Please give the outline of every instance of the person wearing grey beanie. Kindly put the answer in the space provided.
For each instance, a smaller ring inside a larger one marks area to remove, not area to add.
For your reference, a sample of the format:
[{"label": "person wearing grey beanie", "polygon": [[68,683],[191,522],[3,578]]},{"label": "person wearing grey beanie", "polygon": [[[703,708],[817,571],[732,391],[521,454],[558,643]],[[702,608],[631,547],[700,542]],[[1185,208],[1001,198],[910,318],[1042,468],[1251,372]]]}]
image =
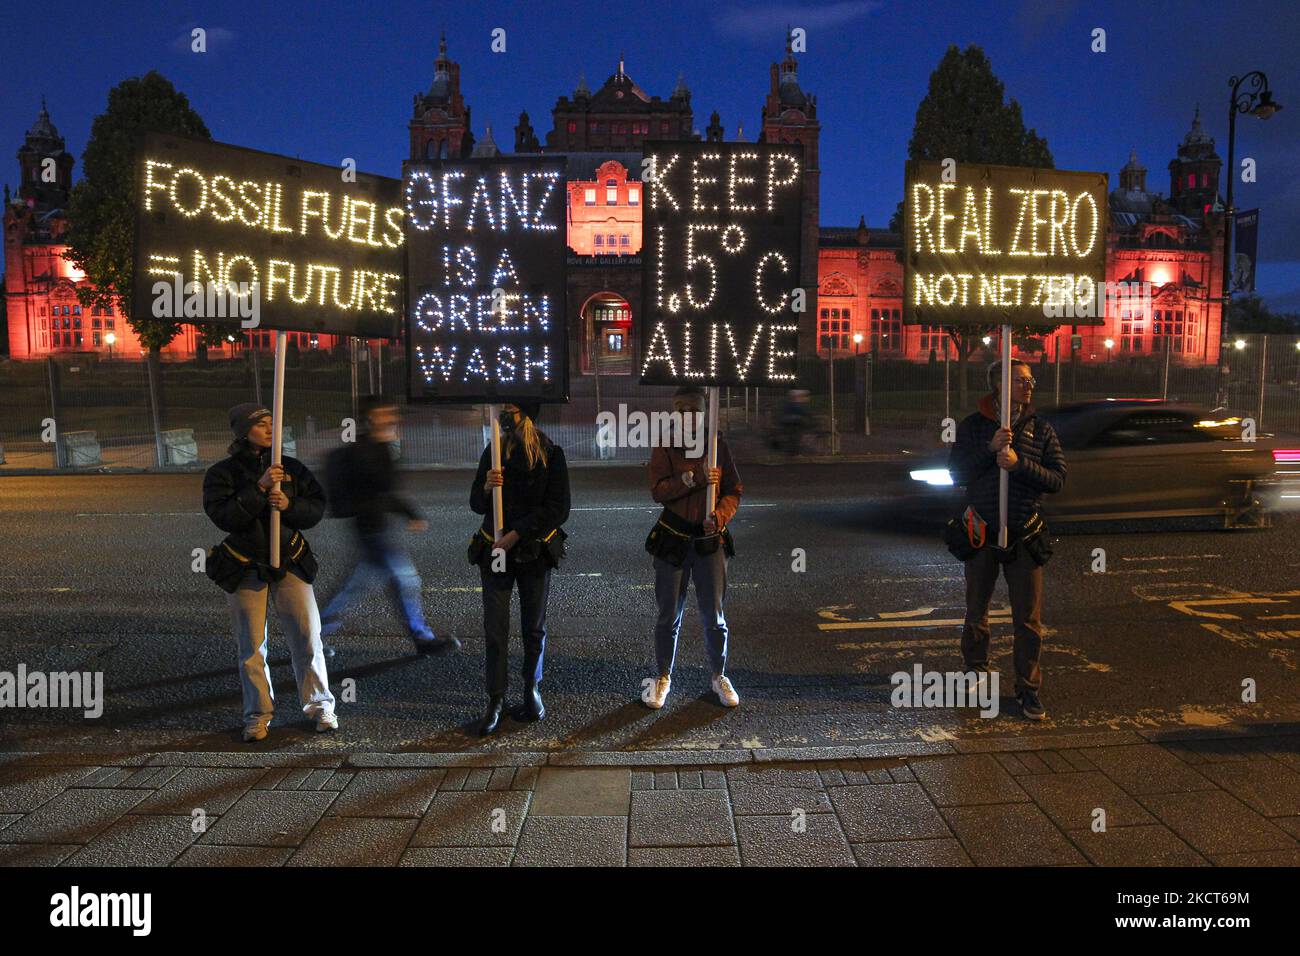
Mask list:
[{"label": "person wearing grey beanie", "polygon": [[[317,561],[302,532],[318,524],[325,512],[325,493],[309,469],[295,458],[283,457],[280,465],[271,464],[272,428],[270,410],[257,403],[240,403],[228,411],[233,440],[226,458],[207,469],[203,486],[204,512],[227,537],[207,554],[206,574],[224,590],[237,646],[243,702],[243,741],[252,743],[265,739],[275,710],[269,662],[269,614],[272,604],[288,643],[302,710],[320,733],[338,729],[334,696],[330,692],[320,632],[320,617],[312,585],[317,573]],[[280,513],[280,567],[270,567],[270,531],[272,508]]]}]

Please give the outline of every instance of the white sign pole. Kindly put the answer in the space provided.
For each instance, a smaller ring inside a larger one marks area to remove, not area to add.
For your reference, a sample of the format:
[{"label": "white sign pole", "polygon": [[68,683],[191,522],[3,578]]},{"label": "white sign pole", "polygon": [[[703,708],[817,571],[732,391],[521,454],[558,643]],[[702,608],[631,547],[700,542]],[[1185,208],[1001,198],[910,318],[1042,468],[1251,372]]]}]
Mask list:
[{"label": "white sign pole", "polygon": [[[1001,335],[1001,426],[1008,429],[1011,425],[1011,325],[1003,325]],[[999,520],[998,547],[1004,549],[1008,546],[1009,472],[1004,469],[999,469]]]},{"label": "white sign pole", "polygon": [[[718,417],[719,391],[717,387],[709,387],[707,391],[707,421],[708,437],[707,468],[712,469],[717,467]],[[710,483],[706,485],[706,502],[705,517],[712,515],[716,507],[717,486]]]},{"label": "white sign pole", "polygon": [[[501,434],[499,416],[501,407],[492,404],[489,408],[491,417],[491,454],[492,468],[499,471],[502,467]],[[503,528],[503,490],[501,486],[494,486],[492,490],[494,541],[501,539]]]},{"label": "white sign pole", "polygon": [[[274,366],[272,416],[273,437],[272,442],[272,465],[282,465],[283,411],[286,341],[286,332],[277,330]],[[280,541],[281,513],[274,506],[271,510],[270,529],[270,567],[280,568]],[[278,492],[280,488],[280,481],[273,484],[272,490]]]}]

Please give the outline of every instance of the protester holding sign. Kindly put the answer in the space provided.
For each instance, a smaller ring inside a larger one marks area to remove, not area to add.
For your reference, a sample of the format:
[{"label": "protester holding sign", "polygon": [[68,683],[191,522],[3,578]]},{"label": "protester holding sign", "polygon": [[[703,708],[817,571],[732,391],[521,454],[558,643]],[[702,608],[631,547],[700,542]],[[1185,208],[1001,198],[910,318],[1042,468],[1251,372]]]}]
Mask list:
[{"label": "protester holding sign", "polygon": [[[483,515],[482,525],[470,543],[469,560],[480,567],[483,599],[488,708],[478,727],[480,735],[493,734],[500,724],[508,683],[509,612],[512,590],[518,585],[524,658],[523,662],[524,702],[513,716],[522,721],[540,721],[546,714],[540,693],[546,637],[546,614],[551,572],[564,556],[565,533],[561,527],[570,514],[570,497],[567,467],[563,451],[535,426],[540,403],[522,401],[503,405],[499,418],[503,435],[502,468],[492,468],[492,448],[485,448],[471,489],[470,504],[474,513]],[[493,488],[502,488],[501,536],[494,539]]]},{"label": "protester holding sign", "polygon": [[[320,620],[312,585],[318,566],[302,531],[318,524],[325,512],[325,493],[307,467],[292,457],[284,457],[282,465],[271,465],[272,430],[271,411],[252,402],[235,406],[228,415],[235,439],[228,449],[229,457],[207,469],[202,490],[205,514],[228,536],[208,554],[206,572],[225,592],[238,647],[243,698],[244,742],[264,740],[275,710],[268,655],[268,612],[271,600],[287,638],[301,706],[320,732],[338,729],[320,637]],[[280,567],[270,567],[270,509],[280,512]]]},{"label": "protester holding sign", "polygon": [[[646,689],[642,699],[650,709],[661,709],[669,692],[681,622],[692,577],[712,672],[711,688],[725,707],[736,707],[740,700],[726,673],[729,632],[724,613],[727,560],[735,551],[727,525],[738,509],[743,490],[737,470],[724,439],[717,440],[717,468],[707,468],[703,456],[688,458],[680,440],[672,447],[655,447],[649,466],[652,498],[664,508],[645,545],[654,558],[655,589],[658,612],[655,628],[655,643],[658,677]],[[674,413],[703,415],[706,395],[701,388],[681,387],[674,396]],[[718,498],[713,512],[706,513],[707,487],[714,486]]]},{"label": "protester holding sign", "polygon": [[[951,552],[965,563],[966,609],[961,648],[967,671],[988,672],[990,637],[988,613],[1000,566],[1007,583],[1012,612],[1014,639],[1013,652],[1017,697],[1026,718],[1040,721],[1047,715],[1038,697],[1042,682],[1039,662],[1043,633],[1041,618],[1043,578],[1042,567],[1052,555],[1048,533],[1039,513],[1041,495],[1062,490],[1067,468],[1057,435],[1049,422],[1037,416],[1031,404],[1035,382],[1028,364],[1015,359],[1011,364],[1011,428],[1001,427],[1001,404],[998,392],[1003,363],[995,361],[988,371],[989,392],[979,401],[979,410],[960,422],[948,465],[955,484],[965,486],[965,511],[948,524],[947,542]],[[996,547],[1000,470],[1009,474],[1008,509],[1008,545],[1005,553]]]}]

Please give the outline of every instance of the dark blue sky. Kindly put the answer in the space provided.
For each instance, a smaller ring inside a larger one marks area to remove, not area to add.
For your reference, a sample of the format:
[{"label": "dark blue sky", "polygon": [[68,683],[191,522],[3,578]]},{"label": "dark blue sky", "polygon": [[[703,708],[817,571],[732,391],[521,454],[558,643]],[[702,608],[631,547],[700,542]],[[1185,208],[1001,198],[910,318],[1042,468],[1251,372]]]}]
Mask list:
[{"label": "dark blue sky", "polygon": [[[1226,160],[1228,75],[1264,69],[1283,111],[1267,122],[1239,117],[1236,155],[1256,158],[1259,182],[1236,186],[1237,207],[1260,206],[1260,291],[1300,310],[1300,7],[1292,0],[1068,2],[876,2],[869,0],[803,3],[666,0],[657,3],[465,2],[192,2],[67,3],[52,8],[48,36],[36,7],[19,18],[11,8],[0,53],[0,146],[12,158],[45,93],[53,120],[80,162],[92,118],[104,108],[108,89],[123,78],[157,68],[187,94],[218,140],[329,163],[353,156],[362,170],[397,175],[406,152],[413,93],[430,86],[439,30],[445,29],[478,137],[490,123],[499,144],[509,150],[519,110],[526,108],[540,137],[550,128],[550,110],[559,94],[570,94],[581,72],[594,91],[614,70],[621,51],[629,74],[650,94],[668,97],[680,71],[690,88],[698,128],[718,109],[730,139],[742,123],[748,139],[756,133],[770,63],[781,58],[786,24],[805,28],[809,50],[800,57],[800,83],[817,96],[822,138],[822,223],[885,225],[900,195],[907,140],[930,74],[948,44],[983,46],[1010,96],[1020,100],[1027,123],[1047,138],[1058,167],[1118,172],[1132,147],[1149,170],[1148,188],[1168,192],[1167,165],[1200,103],[1205,124]],[[189,30],[196,25],[208,30],[208,53],[190,53]],[[1090,52],[1092,30],[1106,29],[1107,53]],[[491,30],[506,29],[506,53],[491,53]],[[18,164],[11,158],[0,179],[16,186]]]}]

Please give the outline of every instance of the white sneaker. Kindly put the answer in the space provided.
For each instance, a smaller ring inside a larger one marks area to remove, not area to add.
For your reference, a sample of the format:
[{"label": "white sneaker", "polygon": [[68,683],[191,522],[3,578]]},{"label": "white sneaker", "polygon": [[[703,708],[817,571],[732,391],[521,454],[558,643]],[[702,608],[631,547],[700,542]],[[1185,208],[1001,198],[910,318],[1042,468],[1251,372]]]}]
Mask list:
[{"label": "white sneaker", "polygon": [[648,708],[657,710],[663,707],[671,687],[671,677],[660,677],[655,679],[652,686],[648,688],[643,700]]},{"label": "white sneaker", "polygon": [[268,735],[267,725],[254,723],[245,726],[242,733],[242,740],[249,743],[263,741]]},{"label": "white sneaker", "polygon": [[728,678],[724,675],[714,677],[712,681],[712,689],[724,707],[736,707],[740,702],[739,696]]},{"label": "white sneaker", "polygon": [[339,725],[336,715],[332,713],[326,713],[316,717],[315,730],[321,733],[337,730]]}]

